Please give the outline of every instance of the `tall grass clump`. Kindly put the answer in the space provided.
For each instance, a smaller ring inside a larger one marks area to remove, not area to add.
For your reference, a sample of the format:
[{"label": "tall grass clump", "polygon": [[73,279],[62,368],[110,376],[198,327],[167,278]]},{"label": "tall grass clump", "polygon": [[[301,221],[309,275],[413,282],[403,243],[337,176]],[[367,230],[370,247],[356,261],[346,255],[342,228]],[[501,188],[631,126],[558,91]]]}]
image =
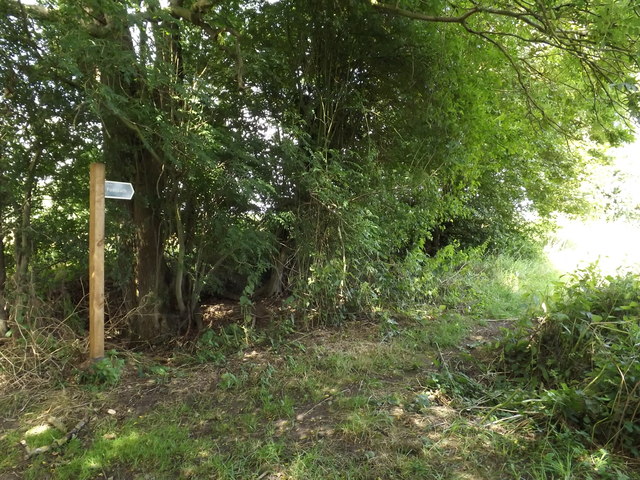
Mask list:
[{"label": "tall grass clump", "polygon": [[39,319],[43,325],[34,327],[15,323],[10,331],[10,336],[3,338],[0,344],[0,394],[14,390],[18,390],[45,384],[62,384],[73,369],[73,365],[78,363],[85,349],[84,344],[71,328],[62,321],[54,318],[46,318],[47,324],[43,319]]},{"label": "tall grass clump", "polygon": [[566,426],[574,427],[588,434],[591,440],[636,456],[640,456],[640,276],[630,273],[618,276],[602,276],[592,267],[570,276],[566,284],[560,287],[552,297],[547,313],[531,324],[529,329],[512,334],[502,344],[505,368],[513,374],[526,378],[536,393],[536,399],[530,404],[536,404],[554,421]]},{"label": "tall grass clump", "polygon": [[435,256],[426,258],[422,263],[422,272],[417,282],[424,293],[428,302],[456,309],[479,318],[519,318],[532,311],[540,308],[543,298],[550,294],[550,286],[558,280],[559,276],[544,257],[535,254],[523,255],[505,254],[488,252],[486,247],[461,248],[454,243],[440,250]]},{"label": "tall grass clump", "polygon": [[474,287],[478,300],[475,309],[476,315],[488,318],[517,318],[532,312],[540,311],[543,299],[552,293],[552,287],[559,279],[559,274],[550,264],[546,258],[537,255],[517,256],[510,254],[495,254],[482,258],[478,265],[481,275]]}]

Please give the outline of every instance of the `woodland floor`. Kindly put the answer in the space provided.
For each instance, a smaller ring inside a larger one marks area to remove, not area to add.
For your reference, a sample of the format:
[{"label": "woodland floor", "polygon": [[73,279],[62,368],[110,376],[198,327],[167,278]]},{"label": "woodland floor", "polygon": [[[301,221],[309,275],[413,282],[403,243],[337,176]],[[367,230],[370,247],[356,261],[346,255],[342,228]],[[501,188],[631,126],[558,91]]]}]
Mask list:
[{"label": "woodland floor", "polygon": [[[512,321],[506,320],[473,321],[459,315],[445,315],[383,322],[351,322],[336,328],[281,329],[269,325],[268,316],[259,320],[253,338],[231,340],[229,334],[207,344],[174,345],[138,352],[118,348],[118,357],[125,361],[118,384],[100,389],[77,383],[77,373],[61,385],[0,392],[0,480],[28,478],[154,479],[175,478],[282,479],[385,479],[390,478],[471,480],[561,478],[537,476],[533,473],[549,454],[536,429],[527,422],[489,420],[488,400],[447,382],[454,375],[480,382],[487,378],[491,354],[483,347],[499,338]],[[209,308],[207,320],[216,324],[230,324],[240,313],[228,304]],[[27,457],[27,449],[49,444],[84,421],[76,435],[50,451]],[[233,340],[240,342],[240,348],[228,349]]]}]

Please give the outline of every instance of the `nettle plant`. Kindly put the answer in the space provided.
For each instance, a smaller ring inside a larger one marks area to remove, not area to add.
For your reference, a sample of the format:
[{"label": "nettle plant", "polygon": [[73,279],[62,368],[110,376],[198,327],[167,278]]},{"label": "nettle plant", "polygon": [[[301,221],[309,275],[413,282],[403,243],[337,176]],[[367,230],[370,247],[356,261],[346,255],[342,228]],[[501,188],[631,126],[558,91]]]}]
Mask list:
[{"label": "nettle plant", "polygon": [[124,370],[125,364],[125,360],[118,357],[116,350],[110,350],[106,352],[106,356],[90,365],[88,369],[80,373],[79,378],[79,383],[101,387],[107,387],[116,385],[119,381]]}]

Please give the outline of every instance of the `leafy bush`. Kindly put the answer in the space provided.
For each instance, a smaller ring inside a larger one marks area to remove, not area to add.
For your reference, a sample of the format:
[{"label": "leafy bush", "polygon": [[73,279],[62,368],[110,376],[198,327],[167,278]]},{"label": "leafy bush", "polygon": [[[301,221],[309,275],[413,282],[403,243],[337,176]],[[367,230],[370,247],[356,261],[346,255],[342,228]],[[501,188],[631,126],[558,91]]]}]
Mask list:
[{"label": "leafy bush", "polygon": [[248,328],[237,324],[229,324],[218,331],[213,329],[208,329],[203,332],[197,341],[195,356],[198,361],[202,363],[211,362],[218,364],[223,364],[226,360],[226,356],[235,352],[246,346],[249,340],[251,333]]},{"label": "leafy bush", "polygon": [[623,450],[640,457],[640,425],[638,421],[640,410],[640,326],[640,277],[632,274],[602,277],[593,267],[571,276],[567,284],[554,295],[548,312],[535,327],[533,333],[522,331],[508,337],[503,344],[505,365],[514,373],[533,379],[533,386],[539,388],[539,404],[551,417],[583,430],[593,439]]},{"label": "leafy bush", "polygon": [[79,378],[79,383],[105,387],[116,385],[119,381],[123,372],[125,364],[124,359],[118,358],[116,350],[111,350],[107,352],[105,357],[91,364],[88,369],[80,373]]}]

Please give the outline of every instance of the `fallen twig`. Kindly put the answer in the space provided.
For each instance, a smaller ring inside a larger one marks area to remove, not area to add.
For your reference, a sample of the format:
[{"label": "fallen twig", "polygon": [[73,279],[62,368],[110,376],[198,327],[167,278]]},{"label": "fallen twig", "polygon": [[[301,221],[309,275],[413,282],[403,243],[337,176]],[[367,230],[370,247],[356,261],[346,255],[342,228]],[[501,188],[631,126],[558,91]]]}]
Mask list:
[{"label": "fallen twig", "polygon": [[[58,448],[77,436],[80,431],[88,423],[88,418],[84,418],[78,422],[75,426],[62,437],[48,445],[39,447],[32,449],[28,446],[26,440],[22,440],[20,443],[25,447],[26,453],[25,458],[27,460],[36,455],[50,451],[55,448]],[[54,424],[50,421],[47,422],[57,428],[59,424],[59,421]]]},{"label": "fallen twig", "polygon": [[303,419],[316,408],[337,396],[350,390],[350,388],[346,388],[336,393],[328,395],[328,396],[314,405],[308,410],[302,414],[298,415],[297,418],[299,419]]}]

